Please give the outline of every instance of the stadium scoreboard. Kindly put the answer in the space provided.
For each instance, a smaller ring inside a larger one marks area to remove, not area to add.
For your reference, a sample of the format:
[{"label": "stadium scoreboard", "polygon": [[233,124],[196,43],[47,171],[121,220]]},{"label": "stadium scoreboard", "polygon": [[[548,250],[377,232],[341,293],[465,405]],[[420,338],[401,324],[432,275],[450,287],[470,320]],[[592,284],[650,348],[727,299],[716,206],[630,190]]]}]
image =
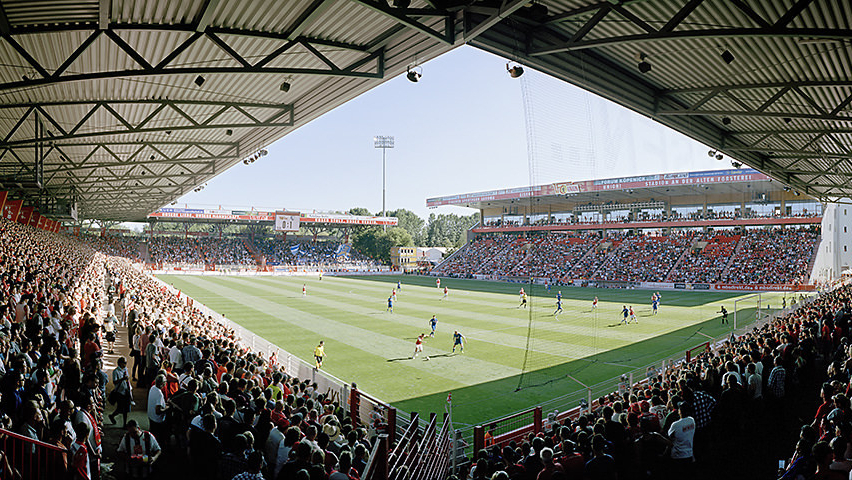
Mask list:
[{"label": "stadium scoreboard", "polygon": [[274,220],[274,231],[293,232],[299,231],[300,227],[300,220],[301,216],[300,212],[275,211]]}]

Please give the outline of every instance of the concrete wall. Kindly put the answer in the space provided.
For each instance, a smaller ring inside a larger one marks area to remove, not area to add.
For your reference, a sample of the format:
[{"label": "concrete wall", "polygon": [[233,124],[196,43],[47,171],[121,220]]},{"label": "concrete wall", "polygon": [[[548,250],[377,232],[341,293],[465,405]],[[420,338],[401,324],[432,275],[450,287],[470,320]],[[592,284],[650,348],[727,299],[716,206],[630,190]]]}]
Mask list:
[{"label": "concrete wall", "polygon": [[852,264],[852,200],[844,198],[843,203],[825,204],[823,218],[821,227],[822,231],[822,238],[812,273],[812,281],[832,281],[839,278],[843,270],[849,269]]}]

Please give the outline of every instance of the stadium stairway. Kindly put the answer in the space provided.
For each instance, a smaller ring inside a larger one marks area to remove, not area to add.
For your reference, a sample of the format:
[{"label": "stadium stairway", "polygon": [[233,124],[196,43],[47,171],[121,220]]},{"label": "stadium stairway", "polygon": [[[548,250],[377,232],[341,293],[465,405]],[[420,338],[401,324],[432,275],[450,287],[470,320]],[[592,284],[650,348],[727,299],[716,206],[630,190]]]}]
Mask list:
[{"label": "stadium stairway", "polygon": [[436,273],[440,273],[443,271],[443,267],[454,259],[458,255],[462,254],[462,252],[469,248],[470,242],[469,242],[458,249],[449,256],[441,261],[437,266],[432,269],[432,272]]},{"label": "stadium stairway", "polygon": [[151,263],[150,254],[148,246],[148,243],[143,241],[144,242],[139,242],[138,251],[140,257],[143,263],[147,264]]},{"label": "stadium stairway", "polygon": [[808,268],[807,270],[809,277],[813,271],[814,266],[821,241],[822,240],[821,235],[818,235],[815,243],[816,247],[815,247],[810,259],[808,263]]},{"label": "stadium stairway", "polygon": [[719,274],[718,279],[719,280],[726,277],[735,258],[736,258],[740,255],[742,248],[744,244],[744,239],[747,235],[741,235],[737,241],[737,244],[728,260],[724,270]]},{"label": "stadium stairway", "polygon": [[671,277],[672,275],[684,260],[689,252],[691,252],[692,248],[692,243],[686,248],[685,248],[681,254],[678,259],[672,266],[667,273],[663,281],[666,282],[671,282]]},{"label": "stadium stairway", "polygon": [[246,239],[242,239],[243,244],[252,256],[254,260],[257,267],[262,267],[262,257],[258,254],[253,242]]}]

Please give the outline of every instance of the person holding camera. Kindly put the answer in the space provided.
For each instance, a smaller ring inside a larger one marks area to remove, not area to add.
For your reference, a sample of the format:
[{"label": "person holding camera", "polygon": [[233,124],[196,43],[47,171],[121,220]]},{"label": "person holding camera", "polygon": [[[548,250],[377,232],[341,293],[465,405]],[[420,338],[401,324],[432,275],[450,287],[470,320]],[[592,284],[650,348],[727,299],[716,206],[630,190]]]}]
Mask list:
[{"label": "person holding camera", "polygon": [[123,457],[125,461],[125,470],[128,478],[135,479],[142,479],[149,478],[153,470],[153,465],[161,455],[161,449],[154,435],[141,429],[135,420],[131,419],[126,422],[127,432],[120,442],[117,450]]}]

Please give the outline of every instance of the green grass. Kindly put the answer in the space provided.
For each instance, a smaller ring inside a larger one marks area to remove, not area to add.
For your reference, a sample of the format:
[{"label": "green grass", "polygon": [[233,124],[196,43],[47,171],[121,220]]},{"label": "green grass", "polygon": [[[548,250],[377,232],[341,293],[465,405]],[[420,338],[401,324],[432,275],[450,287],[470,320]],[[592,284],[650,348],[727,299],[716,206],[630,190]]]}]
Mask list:
[{"label": "green grass", "polygon": [[[577,381],[591,386],[699,345],[711,337],[718,338],[728,333],[731,327],[720,325],[717,312],[721,304],[733,312],[733,300],[742,293],[665,291],[659,315],[651,316],[650,291],[578,288],[562,288],[564,313],[554,318],[556,288],[548,294],[542,286],[532,286],[529,309],[517,308],[519,285],[470,280],[443,279],[441,284],[450,287],[450,297],[444,301],[432,277],[330,277],[230,277],[163,275],[159,277],[202,303],[302,359],[312,361],[312,349],[321,338],[327,344],[325,370],[406,411],[443,412],[447,392],[453,392],[454,420],[463,423],[478,423],[581,389]],[[417,334],[430,331],[428,321],[434,313],[439,321],[436,336],[425,341],[425,356],[410,360]],[[536,372],[528,378],[553,380],[545,384],[516,390],[528,350],[527,367]],[[464,354],[451,354],[453,330],[460,330],[468,340]],[[619,325],[622,305],[633,305],[639,324]],[[404,283],[392,314],[386,312],[386,301],[398,279]],[[738,323],[754,319],[753,310],[741,312]],[[781,304],[774,294],[764,294],[764,303]],[[597,295],[600,302],[597,310],[592,312],[591,299]],[[307,284],[308,296],[302,299],[301,284]],[[528,345],[527,338],[532,317],[533,329]]]}]

